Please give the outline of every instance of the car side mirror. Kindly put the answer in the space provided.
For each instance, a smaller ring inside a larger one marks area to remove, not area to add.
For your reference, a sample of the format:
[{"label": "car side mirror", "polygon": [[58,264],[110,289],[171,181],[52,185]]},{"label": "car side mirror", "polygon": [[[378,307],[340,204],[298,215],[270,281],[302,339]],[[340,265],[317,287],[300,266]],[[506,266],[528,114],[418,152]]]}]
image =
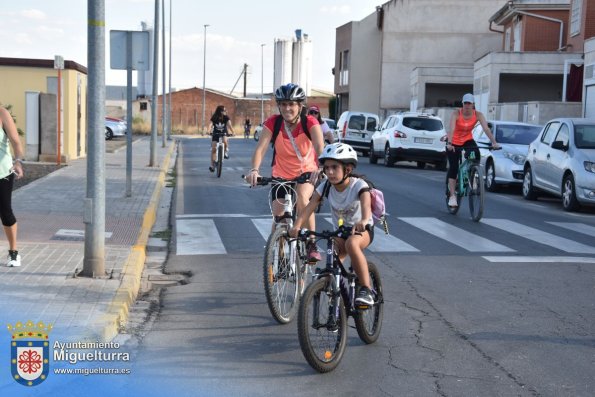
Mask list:
[{"label": "car side mirror", "polygon": [[554,141],[551,147],[554,149],[565,151],[569,150],[568,149],[568,146],[566,145],[561,141]]}]

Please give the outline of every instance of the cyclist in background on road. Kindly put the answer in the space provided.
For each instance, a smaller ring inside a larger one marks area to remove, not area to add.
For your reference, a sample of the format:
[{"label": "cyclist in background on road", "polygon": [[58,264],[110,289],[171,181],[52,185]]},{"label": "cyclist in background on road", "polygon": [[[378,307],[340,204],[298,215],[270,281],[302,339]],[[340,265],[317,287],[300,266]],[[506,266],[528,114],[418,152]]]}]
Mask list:
[{"label": "cyclist in background on road", "polygon": [[229,147],[227,135],[228,131],[233,135],[234,133],[230,120],[226,112],[225,106],[219,105],[210,120],[209,131],[211,131],[212,136],[211,155],[211,164],[209,168],[209,172],[214,172],[215,168],[214,167],[216,159],[216,148],[219,137],[221,134],[223,137],[225,152],[225,158],[229,158]]},{"label": "cyclist in background on road", "polygon": [[[269,117],[264,123],[258,143],[252,158],[252,167],[247,179],[252,186],[256,186],[261,164],[273,136],[275,122],[278,117],[282,117],[281,129],[273,143],[275,153],[272,166],[272,177],[288,180],[293,180],[305,173],[311,173],[310,183],[297,184],[296,189],[297,195],[296,199],[297,215],[305,208],[314,190],[314,184],[319,178],[318,157],[322,152],[324,145],[322,132],[318,122],[314,116],[305,115],[310,138],[302,128],[301,115],[306,113],[304,105],[306,94],[300,86],[291,83],[279,87],[275,92],[275,97],[280,114]],[[272,190],[272,207],[274,216],[279,216],[283,214],[283,204],[286,191],[273,183]],[[312,240],[307,243],[308,257],[309,262],[319,261],[321,257],[314,241]],[[312,213],[305,222],[307,228],[315,231],[315,217]]]},{"label": "cyclist in background on road", "polygon": [[[355,300],[356,304],[374,305],[374,301],[370,288],[370,281],[367,262],[363,250],[370,245],[374,238],[370,188],[364,180],[352,173],[357,165],[357,154],[351,146],[343,143],[335,143],[326,146],[319,160],[327,177],[327,181],[320,184],[314,193],[309,203],[303,211],[299,213],[293,228],[290,232],[290,236],[296,237],[305,220],[315,211],[325,193],[325,188],[328,189],[328,201],[331,209],[333,224],[338,228],[340,224],[339,219],[346,226],[353,226],[352,234],[344,238],[335,238],[338,255],[342,262],[348,254],[349,255],[353,269],[357,275],[361,289]],[[327,183],[332,184],[327,188]]]},{"label": "cyclist in background on road", "polygon": [[316,105],[312,105],[308,110],[308,114],[314,116],[318,121],[321,127],[325,143],[330,144],[334,142],[334,137],[332,132],[330,128],[326,122],[322,118],[320,112],[320,108]]},{"label": "cyclist in background on road", "polygon": [[458,205],[455,191],[456,180],[459,168],[459,162],[461,155],[461,151],[454,148],[466,148],[466,157],[468,157],[470,151],[474,151],[476,161],[479,162],[480,158],[480,152],[476,142],[474,141],[472,131],[479,121],[484,131],[491,141],[494,148],[499,147],[482,113],[474,109],[474,96],[468,92],[462,98],[463,105],[462,109],[455,110],[452,114],[450,122],[450,129],[448,134],[446,143],[447,155],[449,166],[447,174],[450,197],[448,203],[449,207],[455,207]]},{"label": "cyclist in background on road", "polygon": [[251,129],[251,122],[249,118],[246,118],[244,124],[244,136],[245,138],[249,138]]}]

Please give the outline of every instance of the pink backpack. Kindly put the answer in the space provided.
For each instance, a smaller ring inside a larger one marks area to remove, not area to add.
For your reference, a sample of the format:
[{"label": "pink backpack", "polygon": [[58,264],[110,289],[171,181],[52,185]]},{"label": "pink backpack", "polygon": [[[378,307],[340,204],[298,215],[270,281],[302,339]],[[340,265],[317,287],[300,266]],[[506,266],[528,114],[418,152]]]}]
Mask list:
[{"label": "pink backpack", "polygon": [[[365,178],[361,178],[367,183],[369,187],[369,191],[371,198],[371,206],[372,216],[375,223],[381,223],[386,234],[389,234],[388,230],[388,226],[386,218],[386,210],[383,192],[379,189],[375,188],[373,183]],[[330,184],[325,180],[326,185],[324,187],[322,196],[327,199],[330,189]]]}]

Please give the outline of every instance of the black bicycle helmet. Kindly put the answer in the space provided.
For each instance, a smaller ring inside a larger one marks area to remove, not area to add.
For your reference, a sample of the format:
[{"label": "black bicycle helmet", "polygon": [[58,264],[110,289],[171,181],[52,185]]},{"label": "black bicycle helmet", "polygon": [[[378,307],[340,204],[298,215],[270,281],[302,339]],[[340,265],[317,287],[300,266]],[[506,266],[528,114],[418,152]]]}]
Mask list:
[{"label": "black bicycle helmet", "polygon": [[275,98],[277,102],[284,101],[293,101],[302,102],[306,100],[306,95],[303,89],[298,85],[291,83],[289,83],[278,88],[275,92]]}]

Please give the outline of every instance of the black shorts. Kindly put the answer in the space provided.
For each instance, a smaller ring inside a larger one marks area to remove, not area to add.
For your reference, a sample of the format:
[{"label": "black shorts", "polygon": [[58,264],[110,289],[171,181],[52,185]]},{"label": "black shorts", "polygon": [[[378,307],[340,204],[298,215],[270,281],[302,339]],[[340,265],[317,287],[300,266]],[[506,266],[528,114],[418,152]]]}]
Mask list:
[{"label": "black shorts", "polygon": [[[369,234],[370,237],[370,241],[369,245],[373,242],[374,238],[374,226],[372,225],[366,225],[365,231]],[[361,235],[361,233],[357,232],[353,233]],[[351,235],[346,238],[348,239]]]},{"label": "black shorts", "polygon": [[219,137],[222,136],[225,138],[226,134],[227,133],[213,132],[212,137],[212,142],[217,142],[219,141]]},{"label": "black shorts", "polygon": [[[293,194],[297,186],[297,182],[289,182],[286,180],[279,178],[279,182],[273,182],[271,189],[271,200],[272,202],[280,199],[284,199],[286,194]],[[296,201],[296,197],[293,197],[294,205]],[[309,174],[308,172],[304,174]]]}]

